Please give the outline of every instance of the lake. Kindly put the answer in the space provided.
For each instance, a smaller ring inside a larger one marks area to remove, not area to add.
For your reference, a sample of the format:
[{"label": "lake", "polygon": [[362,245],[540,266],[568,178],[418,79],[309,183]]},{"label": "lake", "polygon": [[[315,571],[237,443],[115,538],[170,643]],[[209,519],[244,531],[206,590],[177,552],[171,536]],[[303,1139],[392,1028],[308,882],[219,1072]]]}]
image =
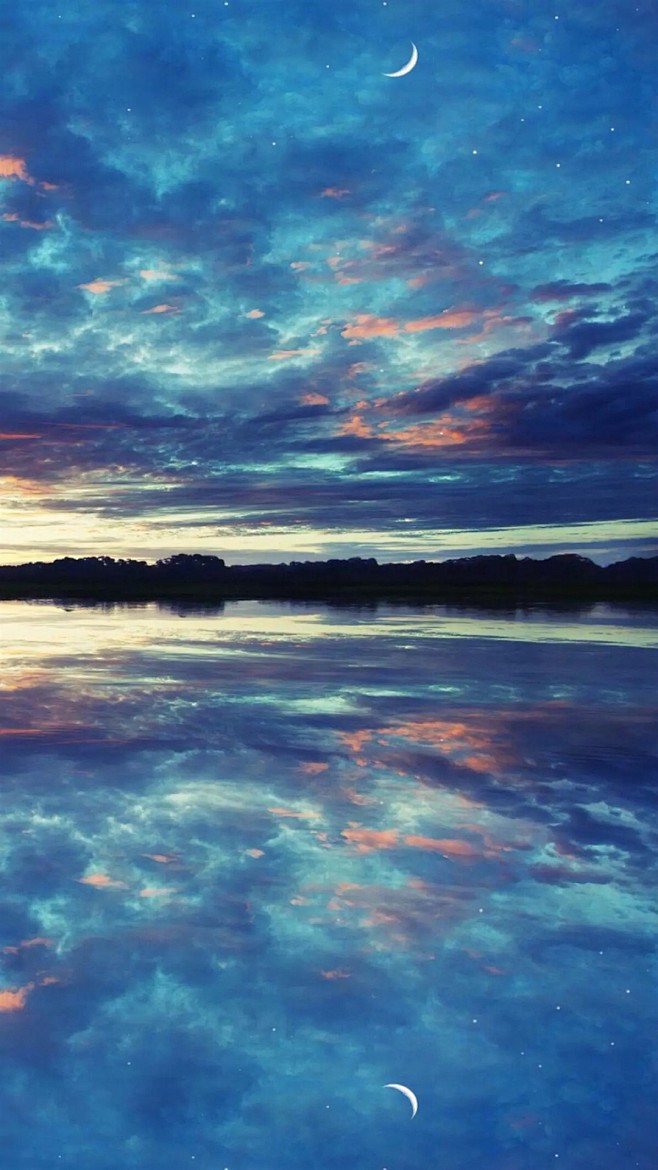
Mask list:
[{"label": "lake", "polygon": [[[502,1170],[655,1170],[658,1160],[658,826],[657,611],[608,606],[490,612],[447,607],[358,609],[251,602],[228,603],[223,609],[4,602],[0,604],[2,825],[0,911],[0,1132],[4,1165],[13,1170]],[[419,1102],[415,1117],[410,1099],[389,1084],[409,1087]]]}]

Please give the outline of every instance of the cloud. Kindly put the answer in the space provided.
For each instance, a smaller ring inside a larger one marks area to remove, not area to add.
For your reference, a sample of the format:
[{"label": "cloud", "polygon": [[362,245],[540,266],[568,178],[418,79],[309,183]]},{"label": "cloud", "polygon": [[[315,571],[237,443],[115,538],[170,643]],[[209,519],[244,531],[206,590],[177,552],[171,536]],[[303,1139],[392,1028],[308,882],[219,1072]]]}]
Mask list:
[{"label": "cloud", "polygon": [[95,295],[101,295],[107,292],[112,288],[121,285],[124,281],[116,279],[112,280],[98,277],[91,281],[76,286]]},{"label": "cloud", "polygon": [[165,302],[166,303],[160,303],[148,309],[142,311],[143,315],[158,314],[165,314],[174,313],[178,311],[177,307]]},{"label": "cloud", "polygon": [[558,302],[603,294],[611,291],[614,286],[605,282],[571,282],[564,280],[558,280],[538,285],[529,291],[529,298],[535,302],[542,303]]},{"label": "cloud", "polygon": [[140,269],[139,274],[142,280],[159,282],[176,280],[178,279],[176,275],[162,270],[143,268],[145,269]]},{"label": "cloud", "polygon": [[575,323],[567,322],[557,324],[553,331],[553,337],[568,348],[571,357],[578,359],[586,357],[596,349],[612,346],[618,343],[634,340],[642,331],[646,323],[646,313],[631,313],[611,321],[580,320]]},{"label": "cloud", "polygon": [[47,230],[53,227],[53,221],[48,219],[41,221],[34,221],[27,219],[22,219],[17,212],[4,212],[2,218],[8,222],[16,222],[22,227],[38,231]]},{"label": "cloud", "polygon": [[394,318],[380,317],[367,313],[357,313],[353,321],[345,325],[341,331],[344,338],[353,339],[386,336],[395,336],[399,331],[400,325]]},{"label": "cloud", "polygon": [[0,154],[0,178],[16,178],[26,183],[33,183],[34,181],[29,174],[27,169],[26,160],[22,158],[5,154]]},{"label": "cloud", "polygon": [[379,317],[366,313],[357,313],[353,321],[348,322],[341,330],[342,336],[348,339],[355,339],[385,336],[391,337],[403,332],[415,333],[433,329],[460,329],[472,324],[478,314],[471,310],[445,310],[441,313],[401,322],[389,317]]},{"label": "cloud", "polygon": [[2,1013],[19,1011],[24,1009],[29,992],[33,989],[33,984],[30,983],[15,990],[0,990],[0,1012]]}]

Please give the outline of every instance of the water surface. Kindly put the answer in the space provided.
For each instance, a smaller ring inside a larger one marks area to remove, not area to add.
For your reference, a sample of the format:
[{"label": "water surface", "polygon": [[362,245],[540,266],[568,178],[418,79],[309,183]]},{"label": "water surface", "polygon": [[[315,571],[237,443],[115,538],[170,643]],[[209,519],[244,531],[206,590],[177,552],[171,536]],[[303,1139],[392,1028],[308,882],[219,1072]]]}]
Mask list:
[{"label": "water surface", "polygon": [[[657,816],[656,613],[599,605],[588,611],[479,613],[440,607],[358,609],[237,602],[215,611],[6,602],[0,604],[2,816],[0,914],[0,1129],[4,1163],[13,1170],[180,1170],[430,1170],[654,1169],[658,1163]],[[408,1101],[386,1083],[410,1085],[420,1102],[414,1119]]]}]

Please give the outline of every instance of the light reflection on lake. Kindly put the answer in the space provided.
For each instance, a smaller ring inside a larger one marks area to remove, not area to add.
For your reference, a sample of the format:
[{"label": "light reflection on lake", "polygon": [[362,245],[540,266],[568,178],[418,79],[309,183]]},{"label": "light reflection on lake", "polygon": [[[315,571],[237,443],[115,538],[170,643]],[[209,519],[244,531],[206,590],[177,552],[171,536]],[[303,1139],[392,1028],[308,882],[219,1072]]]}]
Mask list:
[{"label": "light reflection on lake", "polygon": [[[3,1060],[0,1112],[4,1163],[13,1170],[138,1170],[345,1170],[480,1170],[655,1169],[657,1162],[657,816],[656,611],[597,605],[589,611],[459,612],[446,607],[349,609],[243,602],[212,611],[3,602],[1,606],[0,744],[2,784],[0,1032]],[[416,1118],[403,1096],[381,1088],[390,1081],[410,1085],[420,1100]]]}]

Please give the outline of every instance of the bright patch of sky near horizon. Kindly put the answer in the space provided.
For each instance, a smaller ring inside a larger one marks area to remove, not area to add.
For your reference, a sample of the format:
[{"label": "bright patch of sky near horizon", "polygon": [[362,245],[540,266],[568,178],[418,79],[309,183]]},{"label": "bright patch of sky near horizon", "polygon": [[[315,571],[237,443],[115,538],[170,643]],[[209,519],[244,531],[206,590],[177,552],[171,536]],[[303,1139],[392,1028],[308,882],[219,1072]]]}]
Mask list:
[{"label": "bright patch of sky near horizon", "polygon": [[[360,554],[395,560],[496,550],[539,554],[570,549],[607,561],[655,549],[655,459],[658,410],[656,276],[657,10],[649,0],[543,5],[525,0],[432,1],[204,0],[182,4],[103,2],[82,7],[70,2],[15,7],[3,15],[0,110],[0,242],[3,258],[0,448],[0,563],[96,553],[156,557],[179,551],[213,551],[233,562]],[[404,78],[384,77],[407,61],[412,40],[419,46],[418,66]]]}]

